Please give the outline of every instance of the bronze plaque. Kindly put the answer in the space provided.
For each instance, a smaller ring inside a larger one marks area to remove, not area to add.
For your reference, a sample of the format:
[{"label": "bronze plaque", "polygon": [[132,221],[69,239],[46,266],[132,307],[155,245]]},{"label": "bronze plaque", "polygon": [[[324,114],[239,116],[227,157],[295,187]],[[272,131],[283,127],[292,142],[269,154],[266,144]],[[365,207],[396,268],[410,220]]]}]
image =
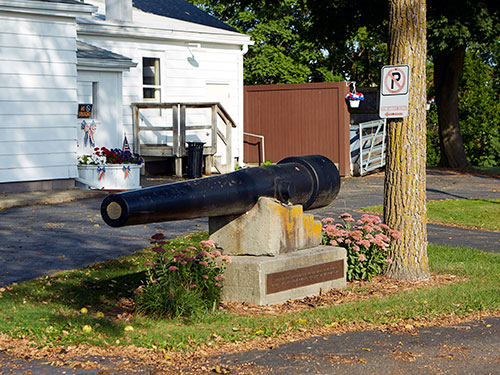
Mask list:
[{"label": "bronze plaque", "polygon": [[279,272],[268,274],[266,276],[266,294],[271,294],[287,290],[314,284],[327,281],[335,280],[343,277],[344,273],[344,260],[340,259],[335,261],[320,264],[312,266],[305,267]]}]

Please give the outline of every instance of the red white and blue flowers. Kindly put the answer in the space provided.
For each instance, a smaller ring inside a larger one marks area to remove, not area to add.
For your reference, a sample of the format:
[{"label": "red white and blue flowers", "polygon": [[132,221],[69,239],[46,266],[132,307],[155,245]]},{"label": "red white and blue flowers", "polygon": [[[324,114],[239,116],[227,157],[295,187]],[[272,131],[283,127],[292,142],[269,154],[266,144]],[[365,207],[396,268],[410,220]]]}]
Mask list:
[{"label": "red white and blue flowers", "polygon": [[352,101],[364,101],[364,95],[360,92],[349,92],[346,97],[347,100]]},{"label": "red white and blue flowers", "polygon": [[143,161],[142,157],[137,154],[133,153],[129,151],[124,151],[118,148],[112,149],[110,150],[105,147],[100,148],[96,147],[91,155],[86,154],[78,157],[79,164],[93,165],[116,164],[134,164],[141,165]]}]

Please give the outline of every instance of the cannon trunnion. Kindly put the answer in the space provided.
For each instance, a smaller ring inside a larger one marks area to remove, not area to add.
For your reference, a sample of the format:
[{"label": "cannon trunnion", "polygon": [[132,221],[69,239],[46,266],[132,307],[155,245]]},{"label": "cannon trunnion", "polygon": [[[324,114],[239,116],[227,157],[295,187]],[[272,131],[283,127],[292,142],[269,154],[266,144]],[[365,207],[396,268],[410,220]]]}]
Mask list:
[{"label": "cannon trunnion", "polygon": [[107,224],[114,227],[139,224],[207,217],[242,214],[251,209],[257,202],[260,197],[273,197],[285,203],[300,204],[305,210],[326,206],[334,200],[340,189],[340,178],[338,170],[332,161],[322,155],[307,155],[309,156],[290,157],[283,159],[275,165],[244,169],[221,175],[162,185],[123,193],[111,194],[104,199],[101,206],[101,215]]}]

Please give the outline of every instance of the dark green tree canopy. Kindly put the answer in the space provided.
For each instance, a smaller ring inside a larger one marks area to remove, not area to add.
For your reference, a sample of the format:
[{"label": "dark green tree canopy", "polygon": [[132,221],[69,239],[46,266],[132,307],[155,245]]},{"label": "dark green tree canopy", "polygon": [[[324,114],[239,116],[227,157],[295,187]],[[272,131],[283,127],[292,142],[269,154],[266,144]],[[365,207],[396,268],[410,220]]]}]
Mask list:
[{"label": "dark green tree canopy", "polygon": [[270,2],[263,0],[246,1],[242,0],[227,0],[223,1],[209,0],[194,0],[190,1],[243,33],[250,35],[255,44],[251,46],[245,57],[245,84],[299,83],[311,81],[313,76],[321,76],[321,72],[317,71],[318,61],[322,59],[322,52],[319,46],[307,37],[311,31],[311,24],[309,12],[301,0],[283,0]]},{"label": "dark green tree canopy", "polygon": [[452,0],[428,0],[428,8],[427,12],[428,24],[428,48],[431,55],[465,45],[486,43],[496,38],[500,35],[500,7],[498,1],[494,0],[479,1],[469,0],[454,1]]}]

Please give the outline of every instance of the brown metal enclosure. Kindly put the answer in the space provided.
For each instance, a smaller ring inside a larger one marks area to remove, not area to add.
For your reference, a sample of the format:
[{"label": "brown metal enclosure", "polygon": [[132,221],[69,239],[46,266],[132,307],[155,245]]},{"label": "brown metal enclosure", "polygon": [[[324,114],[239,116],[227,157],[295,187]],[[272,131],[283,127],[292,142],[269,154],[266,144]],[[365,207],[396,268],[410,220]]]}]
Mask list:
[{"label": "brown metal enclosure", "polygon": [[[244,132],[264,136],[265,150],[265,159],[276,162],[285,157],[313,154],[320,154],[329,158],[338,165],[341,175],[349,175],[349,115],[345,98],[348,92],[348,88],[344,82],[320,83],[246,86],[244,90]],[[256,137],[245,135],[244,158],[245,163],[257,163],[262,159],[261,150],[262,140]]]}]

